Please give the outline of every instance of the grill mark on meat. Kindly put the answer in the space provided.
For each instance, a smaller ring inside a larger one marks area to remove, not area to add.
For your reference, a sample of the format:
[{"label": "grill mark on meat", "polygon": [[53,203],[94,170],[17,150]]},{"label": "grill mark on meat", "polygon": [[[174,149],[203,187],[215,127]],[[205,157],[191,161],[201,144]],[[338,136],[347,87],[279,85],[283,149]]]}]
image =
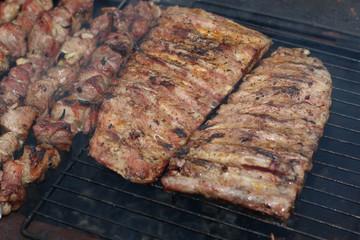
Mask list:
[{"label": "grill mark on meat", "polygon": [[67,109],[63,109],[63,111],[62,115],[57,119],[62,120],[63,120],[65,116],[66,110]]},{"label": "grill mark on meat", "polygon": [[172,131],[175,133],[181,138],[183,138],[187,137],[187,135],[185,131],[183,129],[179,128],[176,128]]}]

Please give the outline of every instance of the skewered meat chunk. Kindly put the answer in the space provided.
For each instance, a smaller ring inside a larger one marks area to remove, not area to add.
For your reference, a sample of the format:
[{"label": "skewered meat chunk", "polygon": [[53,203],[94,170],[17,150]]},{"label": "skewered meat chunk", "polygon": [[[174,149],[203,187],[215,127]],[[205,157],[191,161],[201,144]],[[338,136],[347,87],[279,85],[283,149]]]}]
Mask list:
[{"label": "skewered meat chunk", "polygon": [[101,163],[120,174],[125,178],[135,182],[146,183],[155,181],[162,173],[172,155],[180,146],[184,145],[194,130],[204,121],[206,116],[211,112],[232,89],[239,80],[261,57],[268,49],[271,43],[269,39],[260,33],[241,26],[232,21],[199,9],[189,9],[177,7],[170,7],[162,13],[157,26],[151,30],[140,46],[141,53],[135,53],[126,66],[125,70],[120,73],[121,77],[113,82],[102,104],[98,119],[98,126],[93,137],[90,142],[90,154]]},{"label": "skewered meat chunk", "polygon": [[8,22],[17,16],[21,8],[21,4],[23,4],[19,1],[5,1],[0,3],[0,24]]},{"label": "skewered meat chunk", "polygon": [[24,186],[29,183],[36,181],[42,181],[48,168],[56,169],[60,162],[60,156],[57,150],[47,145],[39,145],[35,147],[31,146],[25,146],[23,155],[17,160],[11,160],[5,163],[3,167],[2,173],[0,193],[0,202],[2,209],[2,216],[7,215],[12,211],[19,209],[23,205],[25,198],[25,194],[26,194]]},{"label": "skewered meat chunk", "polygon": [[222,105],[214,118],[209,120],[196,131],[185,146],[179,149],[171,159],[166,174],[161,180],[165,190],[197,194],[201,194],[207,197],[224,200],[286,220],[290,215],[297,194],[301,191],[304,180],[305,172],[312,168],[311,159],[323,132],[324,126],[328,118],[331,101],[331,77],[319,59],[308,57],[309,51],[304,49],[290,49],[280,47],[271,57],[264,59],[252,73],[246,76],[238,91],[230,96],[227,104]]},{"label": "skewered meat chunk", "polygon": [[63,120],[61,119],[55,119],[48,116],[48,117],[40,119],[37,122],[34,126],[33,129],[36,139],[38,143],[50,143],[60,150],[70,151],[72,135],[71,132],[71,125]]},{"label": "skewered meat chunk", "polygon": [[6,133],[1,135],[0,138],[0,162],[4,163],[13,158],[13,153],[21,148],[21,146],[18,135],[16,133],[12,132],[8,132]]},{"label": "skewered meat chunk", "polygon": [[0,121],[1,128],[3,132],[12,132],[16,133],[19,137],[21,145],[23,144],[27,137],[29,131],[38,113],[36,109],[32,107],[28,106],[21,106],[14,109],[10,109],[5,113],[1,116]]}]

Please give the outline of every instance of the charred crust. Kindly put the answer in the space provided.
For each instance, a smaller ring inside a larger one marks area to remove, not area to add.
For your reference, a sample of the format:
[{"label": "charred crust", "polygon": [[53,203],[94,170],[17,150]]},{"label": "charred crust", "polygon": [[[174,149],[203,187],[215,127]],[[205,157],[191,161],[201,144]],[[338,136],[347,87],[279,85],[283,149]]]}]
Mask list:
[{"label": "charred crust", "polygon": [[186,155],[188,155],[189,152],[183,149],[178,150],[177,152],[175,152],[174,156],[177,157],[182,157]]},{"label": "charred crust", "polygon": [[65,57],[65,53],[64,52],[60,52],[59,57],[58,55],[57,61],[63,60]]},{"label": "charred crust", "polygon": [[210,138],[210,139],[217,138],[222,138],[226,135],[223,133],[215,133],[211,135]]},{"label": "charred crust", "polygon": [[140,132],[134,129],[132,129],[129,133],[129,138],[132,140],[134,140],[140,137],[141,136]]},{"label": "charred crust", "polygon": [[116,96],[111,93],[107,92],[105,92],[104,97],[106,99],[111,99],[115,97]]},{"label": "charred crust", "polygon": [[178,137],[182,138],[186,138],[187,136],[186,132],[184,130],[180,128],[176,128],[172,130],[172,131],[178,135]]},{"label": "charred crust", "polygon": [[206,130],[206,129],[211,127],[215,125],[210,125],[212,124],[208,125],[204,125],[206,124],[202,125],[197,129],[202,130]]},{"label": "charred crust", "polygon": [[163,141],[159,139],[157,140],[157,144],[161,146],[167,150],[169,150],[173,148],[173,145],[170,144]]},{"label": "charred crust", "polygon": [[59,120],[63,120],[65,116],[66,110],[67,109],[63,109],[62,115],[59,117]]},{"label": "charred crust", "polygon": [[81,93],[82,92],[82,88],[80,86],[76,88],[77,92]]}]

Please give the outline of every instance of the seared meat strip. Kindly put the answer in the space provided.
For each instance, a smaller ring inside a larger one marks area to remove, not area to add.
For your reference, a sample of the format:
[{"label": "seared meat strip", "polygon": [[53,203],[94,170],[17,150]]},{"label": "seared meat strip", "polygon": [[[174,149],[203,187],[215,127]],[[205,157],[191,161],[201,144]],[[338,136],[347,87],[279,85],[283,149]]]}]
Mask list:
[{"label": "seared meat strip", "polygon": [[[72,137],[79,132],[86,134],[90,133],[95,125],[97,117],[98,105],[101,101],[112,79],[118,72],[131,53],[135,41],[138,41],[142,36],[140,32],[144,34],[148,31],[149,27],[153,26],[158,15],[159,11],[157,6],[152,3],[142,2],[135,6],[130,5],[122,10],[116,10],[113,12],[114,18],[114,28],[117,31],[104,36],[104,44],[97,48],[91,57],[91,61],[89,66],[81,70],[76,83],[74,83],[67,96],[56,102],[51,112],[51,118],[47,118],[39,121],[33,128],[38,142],[52,144],[61,150],[69,151]],[[134,36],[135,27],[133,29],[132,21],[126,22],[129,17],[136,19],[146,19],[137,24],[136,33]],[[59,133],[63,139],[56,138]]]},{"label": "seared meat strip", "polygon": [[4,164],[1,174],[0,182],[1,186],[0,191],[0,205],[2,209],[2,216],[7,215],[12,211],[19,209],[23,205],[25,198],[25,185],[35,181],[43,181],[48,168],[56,169],[60,162],[60,156],[57,150],[47,145],[40,145],[35,147],[29,146],[25,146],[23,155],[17,160],[11,160]]},{"label": "seared meat strip", "polygon": [[269,39],[258,32],[246,28],[224,18],[199,9],[189,9],[177,7],[170,7],[162,13],[157,26],[151,30],[140,46],[141,51],[134,54],[119,78],[113,82],[102,104],[98,119],[98,126],[93,137],[90,142],[90,154],[98,161],[120,174],[125,178],[135,182],[146,183],[155,181],[161,174],[168,163],[168,160],[177,149],[184,144],[196,128],[204,121],[206,116],[211,112],[232,89],[239,80],[262,56],[268,49],[271,43]]},{"label": "seared meat strip", "polygon": [[304,180],[305,172],[311,169],[311,158],[316,150],[329,114],[329,108],[331,104],[331,77],[319,59],[308,57],[309,51],[304,49],[289,49],[280,47],[271,57],[264,59],[254,71],[245,77],[238,91],[230,96],[227,104],[222,105],[213,119],[209,120],[194,133],[187,144],[176,152],[171,159],[167,172],[161,181],[166,191],[177,191],[196,194],[201,194],[206,197],[224,200],[286,220],[290,215],[297,194],[301,191]]}]

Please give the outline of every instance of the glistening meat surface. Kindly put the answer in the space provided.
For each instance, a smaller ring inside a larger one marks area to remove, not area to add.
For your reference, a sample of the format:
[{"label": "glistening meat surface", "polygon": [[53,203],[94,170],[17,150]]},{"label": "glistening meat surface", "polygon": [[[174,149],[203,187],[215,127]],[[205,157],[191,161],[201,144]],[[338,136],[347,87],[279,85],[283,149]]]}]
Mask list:
[{"label": "glistening meat surface", "polygon": [[243,74],[249,71],[268,49],[271,43],[269,39],[258,32],[250,30],[222,17],[197,9],[189,9],[177,7],[169,7],[162,15],[158,22],[158,26],[151,30],[140,46],[140,51],[134,54],[127,64],[125,69],[120,73],[121,77],[114,81],[106,94],[99,113],[97,129],[90,143],[90,154],[97,160],[129,180],[142,183],[153,182],[160,176],[173,153],[184,144],[195,129],[204,121],[207,116],[233,88]]},{"label": "glistening meat surface", "polygon": [[252,73],[246,76],[238,91],[230,95],[228,103],[221,106],[214,118],[209,120],[196,131],[185,146],[176,152],[170,161],[167,172],[161,180],[165,190],[201,194],[207,197],[223,200],[284,219],[288,218],[293,207],[296,196],[301,190],[303,185],[305,172],[311,169],[311,159],[322,135],[324,126],[329,116],[329,108],[331,104],[331,94],[332,84],[330,75],[319,59],[308,57],[309,51],[304,49],[295,49],[279,48],[271,57],[264,59]]}]

